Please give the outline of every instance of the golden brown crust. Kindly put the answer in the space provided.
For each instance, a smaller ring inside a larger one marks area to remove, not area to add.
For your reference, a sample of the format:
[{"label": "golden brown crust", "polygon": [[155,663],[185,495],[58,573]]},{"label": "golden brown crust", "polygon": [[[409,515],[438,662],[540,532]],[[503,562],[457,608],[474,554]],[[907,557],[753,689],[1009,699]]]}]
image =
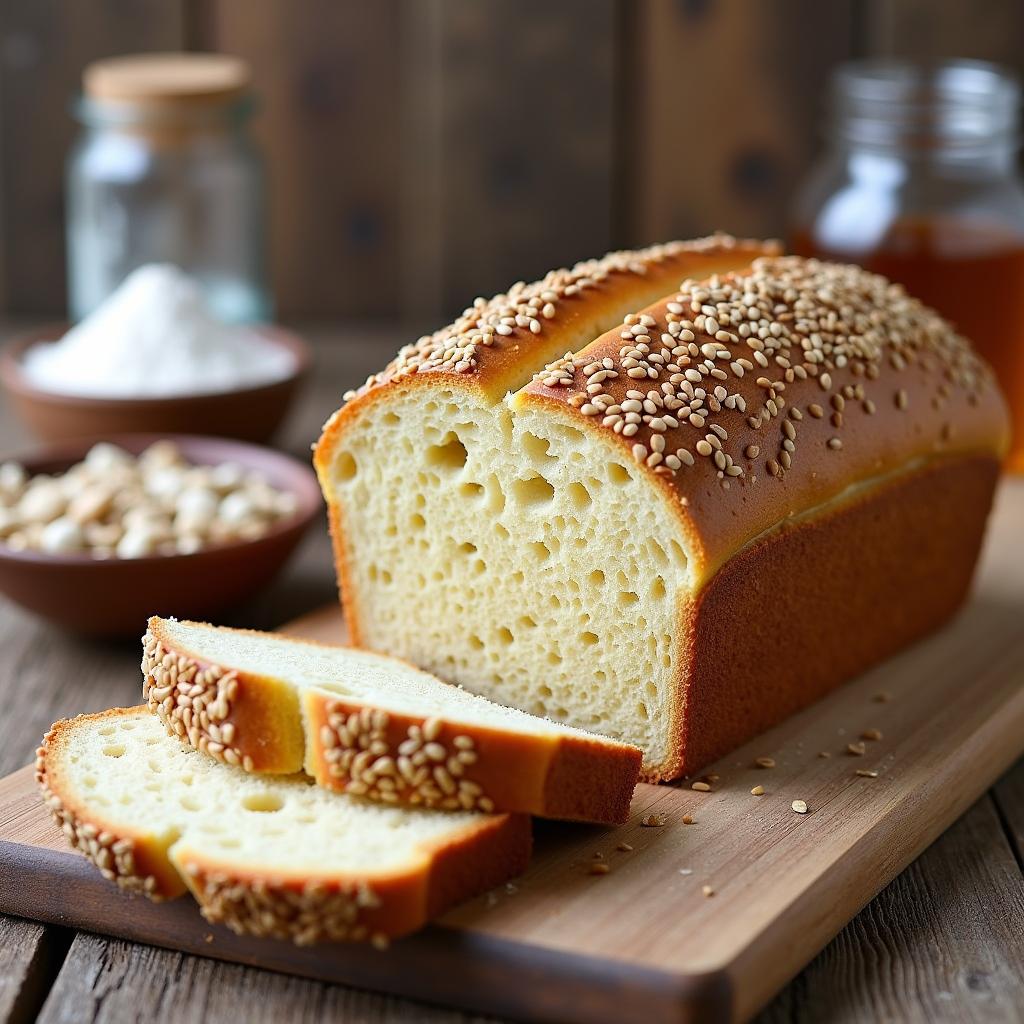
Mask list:
[{"label": "golden brown crust", "polygon": [[749,265],[754,258],[779,252],[778,243],[738,239],[720,234],[692,241],[667,243],[642,250],[611,253],[601,259],[580,263],[570,271],[559,270],[530,285],[520,284],[488,301],[478,299],[457,321],[403,349],[385,369],[369,378],[362,388],[344,395],[345,404],[326,422],[313,459],[330,499],[325,476],[343,427],[357,415],[367,401],[388,393],[391,387],[421,378],[442,379],[454,386],[494,400],[526,383],[532,374],[554,358],[589,343],[605,325],[620,318],[627,309],[643,307],[676,287],[684,277],[703,276]]},{"label": "golden brown crust", "polygon": [[[452,810],[507,811],[608,824],[625,822],[643,757],[638,748],[597,737],[548,734],[531,735],[460,721],[456,708],[449,720],[404,714],[322,690],[305,690],[301,696],[285,681],[211,663],[171,638],[161,618],[153,617],[143,641],[144,697],[172,736],[213,757],[252,772],[285,773],[306,769],[321,786],[381,802]],[[329,648],[330,645],[280,636],[280,640]],[[243,636],[265,636],[252,630],[229,630]]]},{"label": "golden brown crust", "polygon": [[679,663],[685,666],[679,690],[684,712],[672,757],[646,776],[650,782],[691,774],[943,624],[961,604],[969,588],[999,472],[998,458],[981,456],[939,458],[857,494],[823,515],[807,516],[759,540],[729,561],[684,611],[681,633],[687,645]]},{"label": "golden brown crust", "polygon": [[250,772],[291,774],[302,770],[305,746],[297,695],[289,685],[270,677],[242,673],[207,662],[192,652],[182,650],[168,638],[161,619],[152,617],[143,640],[143,696],[151,710],[160,718],[169,734],[224,763],[239,766]]},{"label": "golden brown crust", "polygon": [[498,395],[515,386],[511,381],[547,362],[547,352],[563,350],[572,338],[578,340],[629,300],[651,295],[641,306],[672,288],[684,277],[701,276],[750,262],[754,257],[779,252],[777,243],[737,239],[721,233],[706,238],[665,243],[638,250],[612,252],[601,258],[581,262],[571,269],[556,270],[533,284],[517,283],[509,291],[487,300],[478,297],[454,323],[405,347],[383,371],[370,377],[363,390],[417,373],[432,372],[477,380],[484,388]]},{"label": "golden brown crust", "polygon": [[323,786],[389,803],[449,810],[493,811],[507,808],[544,817],[612,824],[625,822],[643,758],[638,748],[594,737],[551,734],[525,735],[495,728],[371,709],[359,702],[311,690],[302,697],[310,735],[306,770]]},{"label": "golden brown crust", "polygon": [[175,836],[161,838],[115,825],[70,795],[76,789],[63,778],[60,758],[74,728],[87,722],[145,715],[144,707],[120,708],[55,723],[37,753],[37,776],[44,798],[70,844],[84,853],[107,878],[129,893],[141,893],[154,900],[172,898],[191,890],[207,920],[224,924],[239,933],[288,939],[299,944],[327,941],[371,941],[378,945],[418,929],[451,906],[522,873],[528,862],[532,843],[529,817],[522,815],[481,815],[454,840],[447,839],[423,844],[408,866],[388,873],[372,872],[360,876],[342,872],[315,878],[282,865],[272,874],[210,858]]},{"label": "golden brown crust", "polygon": [[[757,260],[751,273],[726,275],[719,281],[693,282],[592,342],[555,374],[541,374],[515,397],[516,407],[563,405],[582,424],[601,430],[647,469],[678,509],[696,587],[749,542],[794,514],[821,506],[847,488],[894,473],[915,459],[971,453],[1001,455],[1008,440],[1008,413],[990,370],[949,325],[884,279],[856,268],[787,257]],[[756,309],[762,320],[746,319],[745,309]]]}]

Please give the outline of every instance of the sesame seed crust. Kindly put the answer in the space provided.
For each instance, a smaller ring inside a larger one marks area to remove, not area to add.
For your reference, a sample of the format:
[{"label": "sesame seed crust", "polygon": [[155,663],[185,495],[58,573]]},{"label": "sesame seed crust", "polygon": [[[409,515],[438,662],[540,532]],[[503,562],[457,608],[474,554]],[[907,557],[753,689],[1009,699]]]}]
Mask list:
[{"label": "sesame seed crust", "polygon": [[254,770],[253,758],[235,745],[237,726],[228,720],[238,689],[238,674],[215,665],[205,665],[183,654],[169,650],[148,630],[143,639],[143,697],[152,712],[160,718],[169,734],[223,763],[242,767],[249,772]]},{"label": "sesame seed crust", "polygon": [[[518,282],[507,291],[487,299],[478,296],[453,323],[402,348],[386,368],[370,376],[361,388],[345,393],[344,403],[389,381],[398,381],[416,374],[431,372],[466,378],[486,377],[493,372],[502,376],[510,364],[521,374],[523,364],[534,360],[529,372],[543,364],[544,358],[536,359],[536,354],[547,351],[560,332],[573,326],[578,317],[617,292],[662,292],[671,286],[672,274],[696,257],[715,258],[749,250],[748,256],[779,250],[777,244],[737,239],[721,232],[698,240],[669,242],[638,250],[615,251],[601,257],[549,272],[545,277],[532,283]],[[549,368],[549,375],[557,375],[558,370]]]},{"label": "sesame seed crust", "polygon": [[[677,293],[624,319],[621,325],[543,372],[515,397],[516,405],[556,403],[619,442],[633,460],[651,471],[684,511],[696,574],[706,576],[746,542],[790,517],[795,509],[816,507],[851,486],[899,470],[913,460],[976,452],[1002,454],[1008,439],[1008,415],[990,369],[943,319],[885,279],[856,267],[793,257],[756,258],[748,270],[682,282]],[[736,516],[736,503],[750,490],[754,495]]]},{"label": "sesame seed crust", "polygon": [[445,810],[474,810],[487,813],[495,811],[495,803],[484,791],[475,771],[479,758],[474,739],[464,733],[457,733],[437,717],[410,723],[396,744],[389,734],[390,715],[385,711],[368,707],[357,708],[329,699],[324,708],[324,717],[317,736],[319,756],[326,762],[328,775],[335,780],[343,792],[387,803],[399,803]]},{"label": "sesame seed crust", "polygon": [[382,900],[366,882],[328,882],[317,880],[291,884],[274,880],[252,879],[221,869],[205,868],[186,853],[179,858],[184,875],[204,917],[212,923],[225,925],[235,933],[287,940],[301,946],[321,942],[340,941],[371,942],[379,947],[387,944],[387,936],[367,923],[367,913],[381,906]]}]

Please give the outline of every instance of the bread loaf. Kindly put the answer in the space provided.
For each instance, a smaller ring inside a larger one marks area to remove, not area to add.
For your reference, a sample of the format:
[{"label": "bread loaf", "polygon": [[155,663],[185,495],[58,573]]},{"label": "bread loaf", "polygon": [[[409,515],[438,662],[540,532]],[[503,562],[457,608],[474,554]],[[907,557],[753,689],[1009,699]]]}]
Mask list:
[{"label": "bread loaf", "polygon": [[382,941],[413,931],[450,906],[519,874],[525,867],[530,853],[530,824],[527,816],[437,812],[385,806],[319,789],[302,776],[258,778],[188,749],[165,733],[159,721],[142,707],[115,709],[54,724],[37,753],[37,777],[53,815],[70,842],[122,889],[161,901],[191,890],[206,918],[240,933],[289,939],[299,943],[346,940]]},{"label": "bread loaf", "polygon": [[349,400],[326,425],[314,458],[328,504],[342,594],[355,642],[394,653],[492,699],[636,744],[645,751],[644,774],[653,781],[688,774],[942,623],[959,606],[969,585],[1008,434],[1007,411],[989,370],[947,323],[885,280],[857,268],[795,258],[758,256],[755,246],[719,242],[672,250],[677,283],[666,299],[619,314],[635,284],[622,275],[604,277],[572,292],[538,284],[474,306],[454,325],[408,349]]},{"label": "bread loaf", "polygon": [[143,641],[144,698],[173,736],[218,759],[256,773],[291,773],[304,769],[322,786],[384,802],[449,810],[516,811],[563,819],[612,824],[625,822],[641,765],[640,749],[497,705],[444,682],[401,661],[366,651],[308,642],[284,636],[153,617]]}]

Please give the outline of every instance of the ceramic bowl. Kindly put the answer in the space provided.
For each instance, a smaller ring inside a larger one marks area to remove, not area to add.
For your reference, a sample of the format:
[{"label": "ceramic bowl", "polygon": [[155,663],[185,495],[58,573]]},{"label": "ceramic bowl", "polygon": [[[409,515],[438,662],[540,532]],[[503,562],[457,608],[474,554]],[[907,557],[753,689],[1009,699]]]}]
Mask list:
[{"label": "ceramic bowl", "polygon": [[[190,555],[157,555],[133,559],[96,559],[88,555],[55,555],[32,551],[15,551],[0,542],[0,592],[35,613],[71,631],[95,635],[142,634],[150,614],[207,619],[253,595],[279,572],[321,510],[322,498],[313,470],[290,456],[266,448],[218,438],[170,435],[190,464],[211,465],[231,461],[262,474],[275,488],[295,494],[298,510],[291,516],[276,523],[260,538],[206,548]],[[93,442],[55,444],[26,456],[10,455],[32,474],[61,472],[83,459]],[[130,435],[105,438],[136,455],[165,435]]]},{"label": "ceramic bowl", "polygon": [[261,443],[269,440],[282,422],[298,388],[310,369],[313,358],[308,344],[296,334],[276,326],[261,326],[255,329],[266,338],[290,351],[296,364],[291,376],[268,384],[226,391],[183,396],[148,398],[100,398],[75,396],[42,390],[28,380],[21,365],[25,350],[38,343],[61,338],[67,329],[66,323],[42,327],[13,341],[0,352],[0,381],[16,414],[28,429],[44,441],[91,438],[96,439],[124,433],[186,433],[226,437]]}]

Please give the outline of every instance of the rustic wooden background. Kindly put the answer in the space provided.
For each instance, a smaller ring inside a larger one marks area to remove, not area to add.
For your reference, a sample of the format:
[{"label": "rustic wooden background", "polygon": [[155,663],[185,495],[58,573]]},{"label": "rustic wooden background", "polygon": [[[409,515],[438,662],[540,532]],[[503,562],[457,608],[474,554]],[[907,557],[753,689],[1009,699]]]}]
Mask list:
[{"label": "rustic wooden background", "polygon": [[160,49],[221,50],[249,58],[263,104],[257,127],[272,167],[272,267],[279,307],[285,317],[396,316],[428,323],[459,309],[476,294],[498,291],[516,279],[619,246],[722,229],[753,235],[784,234],[790,197],[819,146],[822,97],[829,69],[841,59],[877,54],[983,57],[1024,70],[1024,4],[1016,0],[427,0],[0,0],[0,311],[49,315],[64,308],[62,163],[75,131],[67,106],[88,60],[119,53]]}]

